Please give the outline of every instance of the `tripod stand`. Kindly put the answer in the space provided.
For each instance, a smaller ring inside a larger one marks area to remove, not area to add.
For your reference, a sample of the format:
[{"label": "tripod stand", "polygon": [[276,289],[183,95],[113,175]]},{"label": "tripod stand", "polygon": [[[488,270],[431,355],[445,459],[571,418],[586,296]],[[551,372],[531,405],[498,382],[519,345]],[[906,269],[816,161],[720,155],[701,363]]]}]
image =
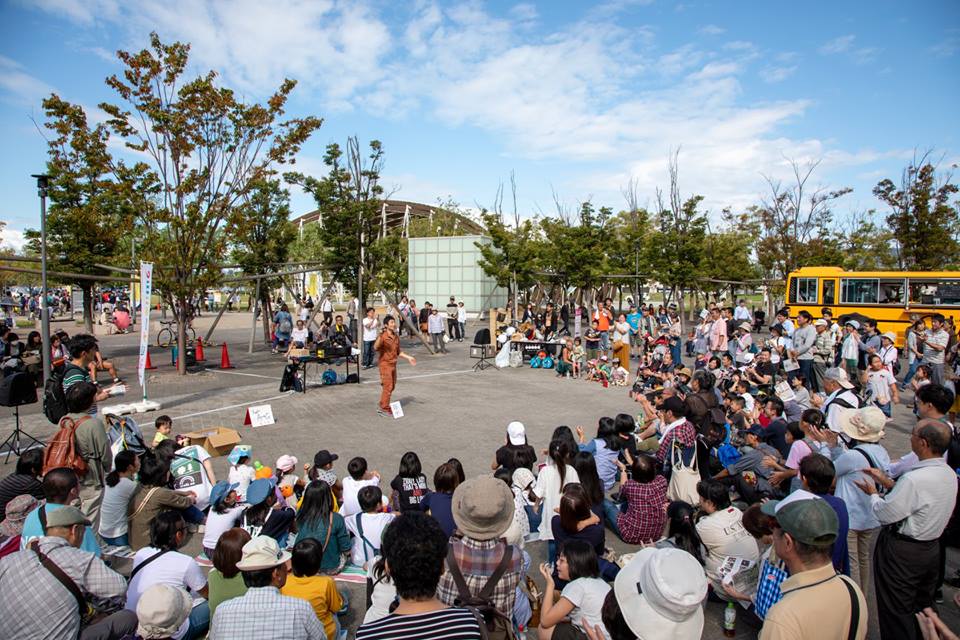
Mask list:
[{"label": "tripod stand", "polygon": [[[24,451],[38,447],[43,448],[45,444],[24,431],[20,428],[19,405],[14,405],[15,417],[15,429],[2,444],[0,442],[0,449],[6,446],[6,458],[4,462],[6,464],[9,460],[10,454],[21,456]],[[28,446],[21,446],[26,443]]]}]

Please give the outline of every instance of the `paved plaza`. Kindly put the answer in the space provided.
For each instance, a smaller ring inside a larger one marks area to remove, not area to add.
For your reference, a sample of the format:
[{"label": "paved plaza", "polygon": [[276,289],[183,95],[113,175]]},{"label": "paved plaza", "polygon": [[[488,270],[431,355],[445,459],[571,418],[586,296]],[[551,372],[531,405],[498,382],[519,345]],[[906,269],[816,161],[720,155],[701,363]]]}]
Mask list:
[{"label": "paved plaza", "polygon": [[[506,423],[518,419],[526,425],[529,442],[538,449],[544,448],[557,425],[582,426],[592,435],[599,417],[638,409],[623,387],[602,388],[598,383],[556,378],[553,370],[517,369],[474,371],[468,348],[470,341],[448,344],[449,355],[430,356],[417,340],[403,339],[403,349],[417,357],[416,368],[401,360],[394,400],[401,400],[405,416],[397,420],[376,415],[380,386],[376,368],[362,372],[361,384],[308,388],[306,393],[278,392],[284,361],[270,352],[269,346],[258,343],[253,354],[247,354],[250,314],[225,314],[213,340],[228,343],[234,370],[223,371],[213,368],[220,362],[220,346],[206,349],[207,370],[179,378],[170,363],[170,350],[150,349],[157,371],[148,372],[149,397],[164,404],[161,412],[172,416],[176,434],[214,425],[235,428],[253,449],[253,458],[271,467],[280,454],[295,454],[301,464],[311,462],[314,452],[326,448],[340,456],[334,467],[341,478],[351,457],[364,456],[372,469],[380,470],[385,486],[396,473],[400,457],[407,450],[417,451],[429,479],[437,466],[454,456],[460,459],[468,476],[489,473],[495,451],[504,441]],[[116,362],[130,390],[124,401],[140,398],[136,374],[137,334],[100,337],[103,355]],[[910,408],[901,403],[883,441],[894,458],[909,450],[909,432],[914,422]],[[21,418],[24,430],[45,441],[54,431],[37,404],[23,407]],[[273,425],[255,429],[242,425],[247,406],[270,403],[277,422]],[[721,638],[722,606],[709,603],[704,638]],[[349,621],[354,627],[362,616],[364,593],[361,585],[350,585],[354,608]],[[952,598],[955,591],[947,586],[944,618],[955,628],[960,624]],[[5,438],[13,428],[13,409],[4,409],[0,417],[0,438]],[[153,438],[153,413],[136,416],[148,441]],[[527,546],[535,565],[545,559],[545,544],[533,543]],[[218,478],[226,478],[228,466],[226,456],[213,459]],[[15,458],[4,464],[0,455],[0,476],[13,472]],[[750,638],[757,632],[741,622],[737,637]],[[878,638],[872,593],[870,638]],[[608,532],[607,543],[622,552],[629,549]],[[206,316],[194,322],[199,334],[212,319]],[[196,535],[185,552],[199,553],[199,540]],[[948,575],[959,565],[952,553],[948,562]],[[467,328],[471,340],[479,324]],[[78,327],[63,325],[71,335]],[[912,400],[910,392],[901,399]]]}]

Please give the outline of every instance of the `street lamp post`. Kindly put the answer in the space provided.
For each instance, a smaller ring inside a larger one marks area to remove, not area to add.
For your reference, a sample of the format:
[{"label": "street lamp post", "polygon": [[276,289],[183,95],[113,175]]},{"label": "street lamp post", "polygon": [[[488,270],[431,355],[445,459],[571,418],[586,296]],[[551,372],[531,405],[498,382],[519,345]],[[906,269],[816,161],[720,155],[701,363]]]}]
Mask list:
[{"label": "street lamp post", "polygon": [[37,181],[38,194],[41,202],[41,326],[43,378],[45,384],[50,377],[51,369],[51,350],[49,326],[49,316],[47,278],[47,251],[46,228],[46,200],[48,192],[49,175],[44,174],[31,174]]}]

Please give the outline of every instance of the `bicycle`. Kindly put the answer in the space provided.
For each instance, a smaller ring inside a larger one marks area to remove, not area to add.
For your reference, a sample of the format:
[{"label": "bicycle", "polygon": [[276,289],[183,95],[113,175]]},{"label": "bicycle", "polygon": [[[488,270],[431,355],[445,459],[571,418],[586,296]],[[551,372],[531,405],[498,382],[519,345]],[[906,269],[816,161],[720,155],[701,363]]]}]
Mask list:
[{"label": "bicycle", "polygon": [[[178,334],[177,320],[159,320],[160,324],[164,326],[158,332],[156,340],[158,346],[164,348],[176,343]],[[186,328],[186,336],[188,345],[196,341],[196,332],[189,323]]]}]

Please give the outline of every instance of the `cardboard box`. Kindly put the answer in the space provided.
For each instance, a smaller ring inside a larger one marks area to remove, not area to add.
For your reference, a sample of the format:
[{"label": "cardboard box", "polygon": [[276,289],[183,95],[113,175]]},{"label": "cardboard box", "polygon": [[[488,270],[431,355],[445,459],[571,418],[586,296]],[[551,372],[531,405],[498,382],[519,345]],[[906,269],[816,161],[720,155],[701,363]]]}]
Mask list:
[{"label": "cardboard box", "polygon": [[216,457],[226,455],[232,450],[233,446],[241,441],[241,436],[236,430],[225,427],[213,427],[182,434],[189,439],[191,445],[198,445],[202,447],[209,453],[211,457]]},{"label": "cardboard box", "polygon": [[312,355],[310,350],[305,348],[300,349],[294,348],[289,351],[289,357],[292,358],[308,357]]}]

